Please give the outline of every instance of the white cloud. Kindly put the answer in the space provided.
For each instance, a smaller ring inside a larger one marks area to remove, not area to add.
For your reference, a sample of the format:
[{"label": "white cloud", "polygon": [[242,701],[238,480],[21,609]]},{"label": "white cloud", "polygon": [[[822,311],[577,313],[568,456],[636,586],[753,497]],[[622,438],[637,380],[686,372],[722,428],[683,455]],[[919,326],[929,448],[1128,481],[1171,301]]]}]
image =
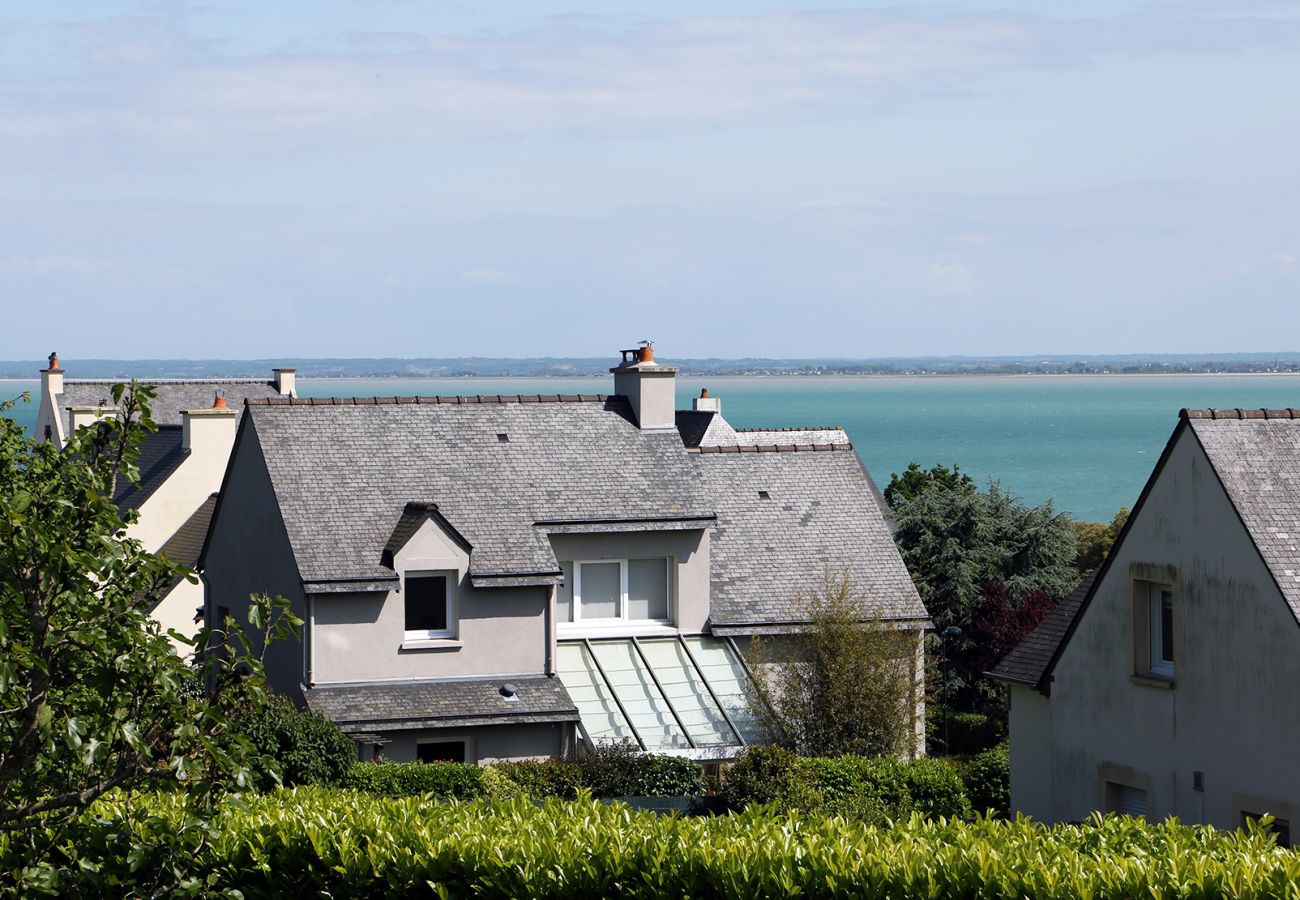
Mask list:
[{"label": "white cloud", "polygon": [[40,257],[12,256],[0,258],[0,272],[46,275],[57,273],[88,273],[96,271],[101,268],[101,264],[96,260],[72,256],[49,255]]},{"label": "white cloud", "polygon": [[517,273],[490,268],[481,268],[466,271],[461,274],[462,280],[470,284],[487,285],[507,283],[517,280]]},{"label": "white cloud", "polygon": [[936,293],[951,295],[965,295],[970,293],[975,285],[972,272],[965,264],[957,262],[936,262],[926,267],[921,274],[922,280],[929,289]]}]

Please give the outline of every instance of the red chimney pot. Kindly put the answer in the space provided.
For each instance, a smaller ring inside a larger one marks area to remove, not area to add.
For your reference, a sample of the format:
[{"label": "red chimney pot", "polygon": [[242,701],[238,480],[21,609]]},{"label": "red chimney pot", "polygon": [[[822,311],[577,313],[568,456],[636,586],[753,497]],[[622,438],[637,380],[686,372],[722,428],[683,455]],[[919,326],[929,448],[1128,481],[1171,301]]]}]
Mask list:
[{"label": "red chimney pot", "polygon": [[59,368],[59,360],[57,352],[53,352],[48,356],[49,369],[53,370]]},{"label": "red chimney pot", "polygon": [[701,388],[700,399],[709,398],[708,388]]},{"label": "red chimney pot", "polygon": [[212,409],[221,409],[223,410],[228,408],[226,399],[223,392],[218,392],[217,391]]}]

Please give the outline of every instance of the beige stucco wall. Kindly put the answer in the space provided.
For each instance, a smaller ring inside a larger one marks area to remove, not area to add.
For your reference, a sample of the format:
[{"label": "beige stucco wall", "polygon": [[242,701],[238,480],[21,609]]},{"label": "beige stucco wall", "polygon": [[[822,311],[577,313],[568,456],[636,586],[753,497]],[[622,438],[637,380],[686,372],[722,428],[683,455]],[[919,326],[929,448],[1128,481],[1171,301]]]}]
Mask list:
[{"label": "beige stucco wall", "polygon": [[[1281,811],[1300,807],[1300,772],[1289,749],[1300,744],[1300,692],[1296,691],[1295,660],[1300,649],[1300,628],[1250,540],[1190,429],[1184,429],[1056,668],[1049,702],[1018,689],[1012,692],[1013,806],[1048,821],[1076,820],[1103,806],[1103,781],[1125,776],[1148,785],[1152,818],[1172,816],[1232,828],[1239,823],[1242,796],[1259,798]],[[1132,579],[1162,568],[1172,572],[1175,587],[1173,687],[1154,686],[1134,677]],[[1204,791],[1193,791],[1193,772],[1204,772]]]},{"label": "beige stucco wall", "polygon": [[313,684],[322,684],[377,680],[422,679],[469,676],[544,674],[546,657],[546,617],[550,596],[549,587],[473,589],[466,576],[469,556],[432,520],[426,521],[394,558],[396,572],[454,572],[456,635],[450,640],[406,642],[404,600],[400,591],[312,595],[311,618],[314,638],[311,665]]},{"label": "beige stucco wall", "polygon": [[138,521],[127,529],[128,536],[139,540],[147,551],[156,552],[195,512],[212,494],[220,489],[236,434],[238,418],[234,411],[201,410],[187,415],[190,452],[177,468],[149,497],[139,509]]},{"label": "beige stucco wall", "polygon": [[710,597],[710,546],[708,530],[677,531],[604,534],[553,534],[550,539],[557,559],[562,561],[575,560],[668,557],[675,562],[671,586],[674,624],[683,633],[702,633],[708,620]]},{"label": "beige stucco wall", "polygon": [[[196,612],[204,606],[204,589],[201,582],[192,583],[183,580],[161,599],[150,615],[153,620],[159,623],[161,630],[165,635],[170,628],[192,638],[202,625],[194,621]],[[172,646],[177,653],[185,657],[192,656],[194,647],[172,639]]]},{"label": "beige stucco wall", "polygon": [[[246,417],[231,463],[231,477],[215,513],[209,537],[203,580],[205,584],[205,616],[216,628],[218,607],[227,607],[236,619],[245,623],[251,594],[260,593],[289,598],[294,613],[305,620],[307,616],[306,599],[255,429]],[[274,689],[302,703],[301,685],[306,677],[304,643],[310,636],[303,634],[302,639],[273,644],[266,658],[267,678]]]}]

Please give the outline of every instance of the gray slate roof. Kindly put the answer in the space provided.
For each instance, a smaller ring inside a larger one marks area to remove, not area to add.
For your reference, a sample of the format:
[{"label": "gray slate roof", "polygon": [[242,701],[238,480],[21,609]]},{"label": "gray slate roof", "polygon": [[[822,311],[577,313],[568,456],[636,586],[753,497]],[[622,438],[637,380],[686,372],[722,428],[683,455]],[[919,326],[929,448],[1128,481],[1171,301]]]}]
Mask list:
[{"label": "gray slate roof", "polygon": [[140,483],[136,485],[120,477],[112,499],[120,510],[137,509],[163,484],[188,456],[188,451],[182,450],[182,429],[178,426],[161,426],[156,432],[147,435],[141,445],[139,457]]},{"label": "gray slate roof", "polygon": [[711,625],[718,631],[758,624],[797,624],[809,619],[797,596],[846,571],[867,600],[869,615],[922,620],[927,615],[896,549],[879,494],[848,443],[786,444],[791,436],[842,437],[842,431],[771,432],[773,443],[689,448],[687,434],[643,432],[634,425],[625,399],[614,397],[539,401],[535,398],[421,398],[271,401],[251,403],[246,425],[255,428],[302,577],[315,590],[331,579],[366,579],[381,585],[395,573],[385,564],[384,549],[404,539],[420,515],[413,503],[430,504],[470,545],[470,575],[475,585],[540,583],[536,576],[556,577],[560,571],[547,535],[552,532],[713,528]]},{"label": "gray slate roof", "polygon": [[994,678],[1038,687],[1097,576],[1097,570],[1093,570],[1086,575],[1082,582],[1045,617],[1042,622],[1000,661],[989,674]]},{"label": "gray slate roof", "polygon": [[1205,451],[1254,542],[1280,588],[1294,615],[1300,621],[1300,417],[1300,410],[1186,410],[1183,415]]},{"label": "gray slate roof", "polygon": [[[212,408],[217,391],[224,392],[228,405],[237,411],[243,408],[245,398],[263,398],[281,396],[273,382],[262,380],[215,379],[175,381],[162,380],[143,382],[156,388],[157,393],[152,406],[152,418],[158,425],[181,425],[181,411]],[[74,406],[112,406],[112,386],[124,379],[108,380],[64,380],[64,393],[55,397],[55,407],[64,418],[64,429],[70,428],[71,420],[68,408]]]},{"label": "gray slate roof", "polygon": [[[355,733],[379,730],[464,727],[482,725],[576,722],[580,719],[577,708],[558,677],[519,675],[487,679],[376,683],[318,686],[306,690],[306,699],[310,708],[323,714],[346,732]],[[505,683],[516,687],[516,700],[507,700],[500,690]]]},{"label": "gray slate roof", "polygon": [[851,447],[837,450],[692,454],[705,477],[719,520],[711,544],[713,578],[710,618],[714,633],[725,634],[731,627],[808,622],[808,607],[802,599],[846,572],[875,617],[926,620],[927,613],[898,552],[878,492]]},{"label": "gray slate roof", "polygon": [[[158,554],[165,557],[172,562],[194,569],[197,564],[217,501],[218,496],[215,492],[203,502],[200,506],[160,548]],[[184,576],[173,581],[168,590],[180,583]]]}]

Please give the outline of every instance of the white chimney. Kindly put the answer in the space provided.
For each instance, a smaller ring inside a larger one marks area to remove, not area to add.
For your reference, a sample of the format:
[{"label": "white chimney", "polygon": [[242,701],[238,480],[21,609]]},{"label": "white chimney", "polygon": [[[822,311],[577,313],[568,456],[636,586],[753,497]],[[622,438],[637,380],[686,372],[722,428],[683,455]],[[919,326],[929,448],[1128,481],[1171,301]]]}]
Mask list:
[{"label": "white chimney", "polygon": [[69,407],[71,424],[68,439],[79,429],[97,421],[103,416],[116,414],[116,407],[101,405],[99,406],[77,406]]},{"label": "white chimney", "polygon": [[720,398],[710,396],[707,388],[703,388],[699,397],[693,400],[693,410],[699,412],[710,412],[721,415],[721,402]]},{"label": "white chimney", "polygon": [[675,411],[675,383],[676,367],[659,365],[654,360],[652,341],[643,341],[641,348],[621,351],[624,359],[619,366],[609,369],[615,375],[614,394],[625,396],[629,400],[638,426],[643,430],[671,430],[676,428]]},{"label": "white chimney", "polygon": [[296,368],[275,368],[273,370],[275,387],[282,396],[296,397]]},{"label": "white chimney", "polygon": [[48,358],[48,368],[40,370],[41,380],[41,394],[39,402],[37,425],[37,436],[41,439],[56,442],[57,446],[62,447],[66,441],[63,418],[58,405],[58,398],[64,393],[64,370],[60,367],[57,352],[50,354]]},{"label": "white chimney", "polygon": [[212,408],[182,411],[182,449],[189,451],[192,456],[210,459],[223,470],[233,446],[238,418],[236,411],[228,407],[224,395],[218,394]]}]

